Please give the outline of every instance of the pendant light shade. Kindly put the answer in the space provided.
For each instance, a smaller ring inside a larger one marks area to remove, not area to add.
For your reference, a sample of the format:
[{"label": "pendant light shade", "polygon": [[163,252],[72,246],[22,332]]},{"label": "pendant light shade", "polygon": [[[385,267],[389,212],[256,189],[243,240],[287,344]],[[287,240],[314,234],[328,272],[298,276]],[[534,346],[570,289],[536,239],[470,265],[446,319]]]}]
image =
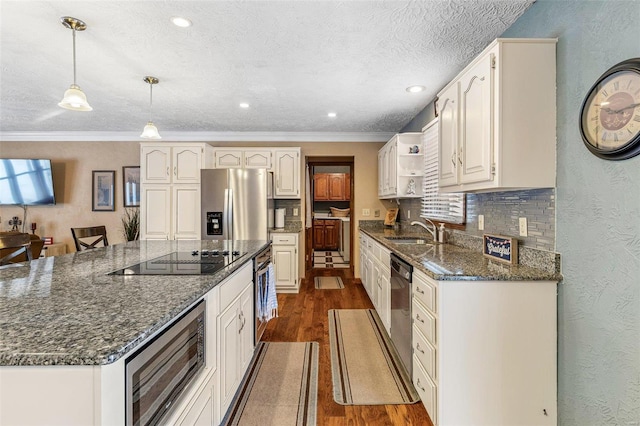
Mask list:
[{"label": "pendant light shade", "polygon": [[[147,139],[161,139],[158,130],[150,119],[145,126],[143,131],[140,137]],[[157,77],[147,76],[142,80],[149,84],[150,88],[150,112],[152,107],[152,95],[153,85],[160,83]]]},{"label": "pendant light shade", "polygon": [[70,88],[65,91],[63,99],[58,104],[59,106],[66,109],[74,111],[92,111],[93,108],[90,106],[84,93],[76,83],[76,54],[75,37],[76,31],[84,31],[86,28],[86,24],[81,20],[71,17],[65,16],[60,19],[62,24],[67,28],[72,29],[73,39],[73,70],[74,74],[73,83]]}]

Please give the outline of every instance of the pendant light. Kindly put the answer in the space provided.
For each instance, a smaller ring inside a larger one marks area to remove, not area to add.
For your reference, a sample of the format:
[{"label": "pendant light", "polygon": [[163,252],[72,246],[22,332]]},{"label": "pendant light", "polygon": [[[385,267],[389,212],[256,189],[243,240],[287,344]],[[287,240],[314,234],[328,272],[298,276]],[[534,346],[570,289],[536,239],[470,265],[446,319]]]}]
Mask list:
[{"label": "pendant light", "polygon": [[[158,130],[151,120],[149,120],[140,136],[141,138],[150,139],[162,139],[158,132]],[[143,80],[150,85],[150,112],[152,105],[152,93],[153,85],[159,83],[158,78],[150,76],[146,76]]]},{"label": "pendant light", "polygon": [[93,108],[88,104],[85,94],[76,83],[76,46],[75,41],[76,31],[83,31],[87,28],[85,22],[75,18],[66,16],[60,18],[62,25],[72,30],[73,38],[73,83],[68,90],[65,91],[63,99],[57,104],[63,108],[75,111],[92,111]]}]

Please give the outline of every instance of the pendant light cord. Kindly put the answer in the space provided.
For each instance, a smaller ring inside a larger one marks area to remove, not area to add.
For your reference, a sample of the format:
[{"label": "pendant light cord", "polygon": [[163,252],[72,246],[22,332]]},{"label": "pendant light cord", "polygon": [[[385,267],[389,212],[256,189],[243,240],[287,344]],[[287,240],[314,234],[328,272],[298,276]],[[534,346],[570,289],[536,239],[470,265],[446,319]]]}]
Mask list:
[{"label": "pendant light cord", "polygon": [[76,31],[75,24],[73,24],[72,27],[73,48],[73,81],[74,87],[76,84]]},{"label": "pendant light cord", "polygon": [[[150,83],[150,106],[149,110],[150,118],[152,115],[152,97],[153,87],[153,83]],[[151,121],[151,117],[150,120],[148,121]]]}]

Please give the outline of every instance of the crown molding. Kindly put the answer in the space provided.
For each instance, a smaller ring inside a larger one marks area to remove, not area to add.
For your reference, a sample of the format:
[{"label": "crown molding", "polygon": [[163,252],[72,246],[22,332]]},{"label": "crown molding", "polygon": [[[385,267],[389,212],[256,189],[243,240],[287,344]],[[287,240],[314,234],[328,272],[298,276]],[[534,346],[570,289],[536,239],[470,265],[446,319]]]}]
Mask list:
[{"label": "crown molding", "polygon": [[[307,142],[387,142],[396,133],[388,132],[162,132],[162,138],[158,143],[165,142],[298,142],[302,143]],[[81,132],[77,131],[25,132],[5,132],[0,132],[0,141],[13,142],[146,142],[151,141],[127,132]]]}]

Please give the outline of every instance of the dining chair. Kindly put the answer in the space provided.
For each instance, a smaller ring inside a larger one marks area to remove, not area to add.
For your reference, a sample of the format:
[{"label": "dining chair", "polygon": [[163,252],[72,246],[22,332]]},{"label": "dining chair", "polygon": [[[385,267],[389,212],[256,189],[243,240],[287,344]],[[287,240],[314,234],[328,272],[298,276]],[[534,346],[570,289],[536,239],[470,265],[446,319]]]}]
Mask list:
[{"label": "dining chair", "polygon": [[[94,227],[71,228],[72,233],[77,251],[81,251],[89,249],[93,249],[99,247],[104,247],[108,246],[107,235],[105,226],[92,226]],[[102,243],[102,246],[97,244]]]},{"label": "dining chair", "polygon": [[15,259],[24,253],[27,261],[33,260],[33,256],[31,248],[31,239],[28,233],[4,233],[0,235],[0,266],[15,262],[21,261],[21,259]]}]

